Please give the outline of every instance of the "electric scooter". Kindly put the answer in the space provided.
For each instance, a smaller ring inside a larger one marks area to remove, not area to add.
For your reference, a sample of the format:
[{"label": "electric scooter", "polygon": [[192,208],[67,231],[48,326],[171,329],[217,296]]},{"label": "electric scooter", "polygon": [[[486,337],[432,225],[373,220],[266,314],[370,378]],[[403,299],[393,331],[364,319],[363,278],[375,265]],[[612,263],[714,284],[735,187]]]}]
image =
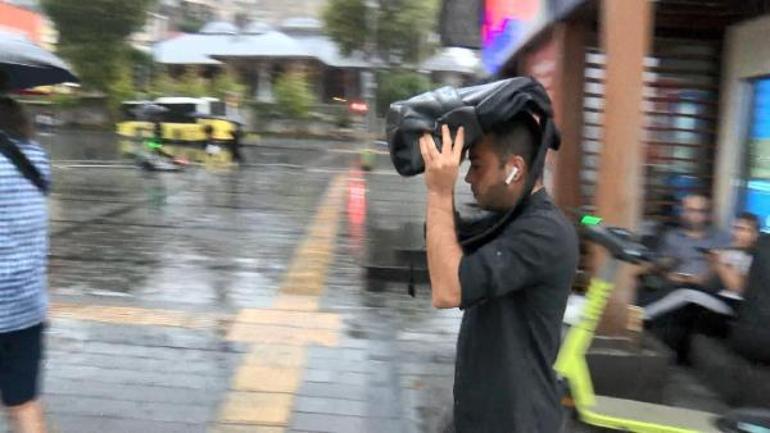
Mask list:
[{"label": "electric scooter", "polygon": [[609,297],[614,288],[614,278],[622,263],[643,264],[653,260],[653,254],[633,237],[631,233],[625,229],[602,226],[600,218],[588,216],[582,219],[581,230],[583,238],[606,249],[611,256],[589,286],[579,320],[568,331],[557,358],[555,369],[565,383],[568,395],[574,404],[575,412],[582,423],[611,430],[642,433],[770,433],[770,410],[760,409],[738,409],[721,416],[711,413],[644,402],[596,395],[593,386],[585,356],[595,334],[598,323],[607,305]]}]

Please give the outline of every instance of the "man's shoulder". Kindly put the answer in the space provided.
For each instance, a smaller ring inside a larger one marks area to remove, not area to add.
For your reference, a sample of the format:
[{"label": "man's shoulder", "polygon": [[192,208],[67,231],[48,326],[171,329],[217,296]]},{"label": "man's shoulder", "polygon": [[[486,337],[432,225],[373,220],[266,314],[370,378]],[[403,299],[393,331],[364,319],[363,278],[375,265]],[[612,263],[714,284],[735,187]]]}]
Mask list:
[{"label": "man's shoulder", "polygon": [[571,243],[577,244],[577,233],[573,223],[571,223],[563,212],[546,196],[547,199],[541,200],[532,208],[524,212],[509,228],[509,234],[514,235],[521,233],[531,233],[536,235],[544,240],[552,240],[567,245]]},{"label": "man's shoulder", "polygon": [[47,158],[47,152],[41,144],[34,140],[27,140],[23,141],[16,141],[17,145],[26,152],[32,152],[36,154],[40,154],[42,156]]},{"label": "man's shoulder", "polygon": [[5,135],[4,137],[25,153],[28,157],[33,156],[37,158],[42,158],[47,160],[48,156],[47,152],[43,146],[34,139],[24,140],[19,139]]},{"label": "man's shoulder", "polygon": [[676,239],[687,238],[687,236],[683,228],[679,226],[675,226],[666,230],[663,235],[664,239],[668,239],[672,240]]}]

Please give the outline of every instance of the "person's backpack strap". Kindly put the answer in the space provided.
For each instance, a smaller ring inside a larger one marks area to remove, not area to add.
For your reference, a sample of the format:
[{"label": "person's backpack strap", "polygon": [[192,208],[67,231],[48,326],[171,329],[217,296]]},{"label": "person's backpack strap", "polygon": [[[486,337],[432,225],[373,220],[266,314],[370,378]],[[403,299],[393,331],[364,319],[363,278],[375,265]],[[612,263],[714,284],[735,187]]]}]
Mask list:
[{"label": "person's backpack strap", "polygon": [[49,183],[45,180],[40,172],[37,168],[27,157],[5,134],[0,131],[0,153],[13,163],[22,175],[35,185],[45,196],[49,191]]}]

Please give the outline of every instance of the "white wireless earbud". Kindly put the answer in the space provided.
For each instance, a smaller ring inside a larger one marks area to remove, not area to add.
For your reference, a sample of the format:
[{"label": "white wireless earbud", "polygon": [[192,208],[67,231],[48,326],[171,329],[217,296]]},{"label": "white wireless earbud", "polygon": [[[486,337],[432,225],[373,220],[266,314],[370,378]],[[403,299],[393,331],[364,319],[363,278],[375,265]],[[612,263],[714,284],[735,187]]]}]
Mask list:
[{"label": "white wireless earbud", "polygon": [[510,185],[511,182],[517,179],[519,171],[518,167],[514,166],[511,171],[507,177],[505,181],[506,185]]}]

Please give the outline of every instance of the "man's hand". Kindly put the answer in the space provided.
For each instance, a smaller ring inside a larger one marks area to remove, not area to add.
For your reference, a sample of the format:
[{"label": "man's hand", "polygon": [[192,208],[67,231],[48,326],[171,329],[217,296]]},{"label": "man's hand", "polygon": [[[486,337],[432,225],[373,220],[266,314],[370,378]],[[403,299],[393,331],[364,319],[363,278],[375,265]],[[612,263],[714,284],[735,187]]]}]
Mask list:
[{"label": "man's hand", "polygon": [[702,285],[705,279],[704,277],[687,274],[677,273],[668,273],[668,280],[675,284],[684,285]]},{"label": "man's hand", "polygon": [[459,277],[459,269],[462,256],[462,250],[457,240],[453,210],[454,188],[458,176],[464,141],[464,129],[460,127],[453,144],[449,129],[445,124],[442,128],[442,151],[439,152],[431,135],[425,133],[420,140],[420,149],[425,165],[425,181],[428,189],[427,210],[427,254],[432,293],[433,305],[437,308],[454,308],[460,306],[462,298]]},{"label": "man's hand", "polygon": [[464,128],[460,127],[453,143],[448,125],[442,125],[442,150],[439,152],[431,135],[427,133],[422,136],[419,141],[420,149],[425,165],[425,181],[429,192],[444,195],[449,194],[453,194],[456,181],[459,174],[459,168],[462,157],[464,142]]}]

